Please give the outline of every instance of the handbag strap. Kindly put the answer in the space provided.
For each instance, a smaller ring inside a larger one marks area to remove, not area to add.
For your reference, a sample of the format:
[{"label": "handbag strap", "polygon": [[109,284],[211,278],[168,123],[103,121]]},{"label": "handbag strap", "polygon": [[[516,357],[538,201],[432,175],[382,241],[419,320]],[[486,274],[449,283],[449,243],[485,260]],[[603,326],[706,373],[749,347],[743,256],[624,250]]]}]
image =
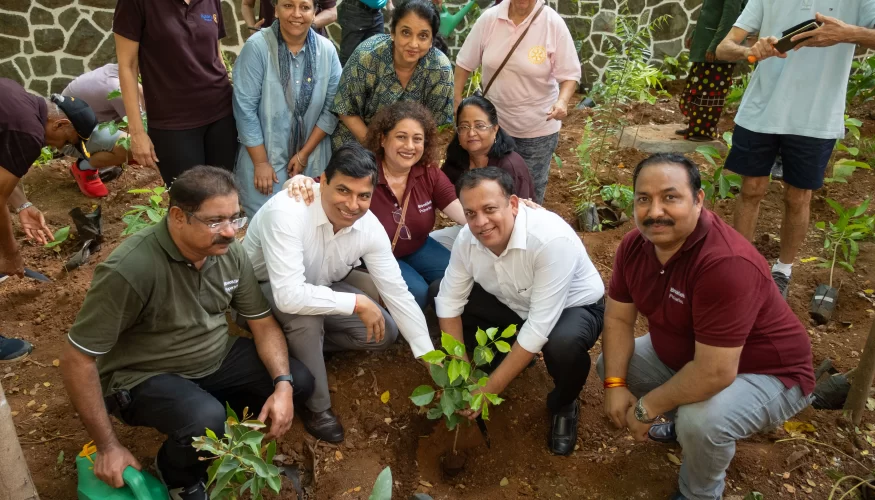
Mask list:
[{"label": "handbag strap", "polygon": [[498,68],[495,72],[484,90],[482,95],[485,97],[488,91],[499,74],[515,51],[519,44],[520,44],[539,15],[544,8],[546,4],[542,4],[532,18],[529,24],[511,48],[506,56]]},{"label": "handbag strap", "polygon": [[399,238],[401,229],[405,224],[405,218],[408,205],[413,189],[412,191],[412,187],[406,196],[404,201],[399,223],[396,232],[392,241],[392,251],[394,252],[397,242]]}]

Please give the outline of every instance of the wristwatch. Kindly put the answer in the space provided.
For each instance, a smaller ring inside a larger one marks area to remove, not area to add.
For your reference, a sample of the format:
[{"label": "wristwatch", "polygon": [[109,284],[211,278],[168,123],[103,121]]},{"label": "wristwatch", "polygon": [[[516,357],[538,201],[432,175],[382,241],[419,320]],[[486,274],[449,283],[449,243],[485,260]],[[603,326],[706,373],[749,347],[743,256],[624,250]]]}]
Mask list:
[{"label": "wristwatch", "polygon": [[283,382],[288,382],[292,387],[293,385],[293,379],[292,375],[281,375],[276,377],[273,381],[274,388],[278,383]]},{"label": "wristwatch", "polygon": [[643,405],[643,397],[639,398],[635,406],[634,413],[636,419],[640,422],[649,424],[655,422],[658,416],[650,417],[647,412]]}]

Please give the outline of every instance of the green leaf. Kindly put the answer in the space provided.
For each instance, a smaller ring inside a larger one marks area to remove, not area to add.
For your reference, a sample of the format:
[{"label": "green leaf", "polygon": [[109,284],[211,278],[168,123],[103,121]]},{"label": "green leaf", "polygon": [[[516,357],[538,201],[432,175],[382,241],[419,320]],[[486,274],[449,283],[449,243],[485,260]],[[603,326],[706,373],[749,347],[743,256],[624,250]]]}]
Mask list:
[{"label": "green leaf", "polygon": [[448,373],[449,380],[451,384],[460,376],[461,370],[460,366],[461,362],[456,359],[454,359],[449,362],[448,369],[447,373]]},{"label": "green leaf", "polygon": [[275,440],[271,440],[267,446],[265,452],[265,459],[266,463],[271,464],[273,463],[274,455],[275,457],[277,445]]},{"label": "green leaf", "polygon": [[426,415],[429,420],[435,420],[440,419],[443,415],[441,408],[437,407],[433,407],[428,410],[427,415]]},{"label": "green leaf", "polygon": [[393,482],[390,467],[386,467],[381,472],[376,479],[373,490],[367,500],[391,500],[392,496],[392,490]]},{"label": "green leaf", "polygon": [[454,413],[446,417],[446,423],[449,430],[454,430],[457,425],[462,421],[462,417]]},{"label": "green leaf", "polygon": [[863,203],[858,206],[854,211],[852,217],[857,217],[865,213],[869,205],[870,199],[868,198],[866,199],[865,199]]},{"label": "green leaf", "polygon": [[511,348],[510,344],[504,341],[497,341],[496,343],[495,341],[495,346],[498,351],[503,353],[507,353],[510,352]]},{"label": "green leaf", "polygon": [[842,215],[844,212],[844,208],[839,203],[832,199],[826,197],[825,201],[835,212],[838,215]]},{"label": "green leaf", "polygon": [[478,379],[477,384],[480,387],[484,387],[488,382],[488,377],[482,377]]},{"label": "green leaf", "polygon": [[66,226],[57,230],[54,234],[54,241],[47,242],[44,246],[44,248],[53,248],[62,244],[68,239],[70,231],[70,226]]},{"label": "green leaf", "polygon": [[274,492],[279,493],[281,488],[281,477],[278,475],[272,475],[267,478],[267,484]]},{"label": "green leaf", "polygon": [[151,191],[157,195],[161,195],[166,192],[166,187],[162,186],[158,186],[154,188]]},{"label": "green leaf", "polygon": [[226,400],[226,415],[229,419],[233,417],[234,423],[239,422],[239,419],[236,413],[230,406],[228,402]]},{"label": "green leaf", "polygon": [[163,217],[156,211],[151,208],[145,211],[147,215],[151,221],[156,223],[161,221]]},{"label": "green leaf", "polygon": [[489,408],[488,404],[484,404],[482,408],[481,415],[481,417],[485,420],[489,420]]},{"label": "green leaf", "polygon": [[122,97],[122,95],[120,89],[116,89],[108,93],[106,97],[107,100],[111,100]]},{"label": "green leaf", "polygon": [[475,411],[480,410],[483,403],[484,397],[484,393],[479,393],[474,395],[470,405],[470,408]]},{"label": "green leaf", "polygon": [[421,359],[427,363],[432,364],[439,364],[443,363],[446,357],[445,353],[439,350],[433,350],[423,355]]},{"label": "green leaf", "polygon": [[760,493],[755,491],[752,491],[745,496],[743,500],[764,500],[764,496]]},{"label": "green leaf", "polygon": [[487,398],[489,402],[495,405],[500,405],[504,400],[504,399],[495,394],[489,393],[483,393],[486,398]]},{"label": "green leaf", "polygon": [[515,324],[511,324],[502,331],[501,338],[509,338],[517,334],[517,325]]},{"label": "green leaf", "polygon": [[487,335],[490,340],[494,340],[496,334],[498,330],[496,327],[491,327],[486,330]]},{"label": "green leaf", "polygon": [[440,387],[444,388],[450,386],[450,383],[448,375],[446,366],[434,365],[430,365],[429,370],[433,380]]},{"label": "green leaf", "polygon": [[471,372],[471,366],[468,362],[460,361],[460,376],[464,384],[467,382],[470,376]]},{"label": "green leaf", "polygon": [[816,222],[815,227],[820,230],[825,230],[825,223],[821,221],[820,222]]},{"label": "green leaf", "polygon": [[230,455],[225,455],[221,460],[221,462],[215,474],[216,480],[214,490],[221,490],[225,488],[236,473],[240,463],[236,458]]},{"label": "green leaf", "polygon": [[489,347],[481,346],[477,346],[474,351],[474,356],[473,356],[475,364],[479,366],[482,365],[489,365],[494,358],[494,354]]},{"label": "green leaf", "polygon": [[475,337],[477,341],[478,346],[483,346],[487,343],[488,339],[487,333],[483,330],[479,328],[478,328],[476,332]]},{"label": "green leaf", "polygon": [[442,346],[448,354],[457,356],[462,357],[465,353],[465,349],[463,344],[450,335],[446,333],[442,332],[441,341]]},{"label": "green leaf", "polygon": [[149,194],[151,195],[154,191],[151,189],[143,188],[140,188],[136,189],[132,189],[127,191],[128,193],[133,194]]},{"label": "green leaf", "polygon": [[416,406],[424,406],[429,404],[433,401],[435,394],[435,389],[428,385],[420,385],[412,391],[410,398]]},{"label": "green leaf", "polygon": [[448,417],[453,414],[456,410],[456,405],[448,391],[442,394],[440,401],[440,406],[442,411],[444,415]]}]

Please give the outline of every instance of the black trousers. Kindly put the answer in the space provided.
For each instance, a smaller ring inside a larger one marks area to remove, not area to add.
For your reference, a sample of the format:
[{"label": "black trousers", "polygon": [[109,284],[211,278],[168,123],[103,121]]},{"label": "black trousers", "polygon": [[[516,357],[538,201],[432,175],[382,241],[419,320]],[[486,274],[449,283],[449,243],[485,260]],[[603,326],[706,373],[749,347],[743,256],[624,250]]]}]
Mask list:
[{"label": "black trousers", "polygon": [[338,23],[341,28],[341,38],[339,54],[340,63],[344,65],[360,43],[374,35],[384,33],[384,20],[382,11],[368,7],[358,0],[348,0],[338,5]]},{"label": "black trousers", "polygon": [[[238,338],[217,372],[200,379],[187,379],[170,373],[154,376],[130,390],[131,402],[119,415],[127,425],[152,427],[168,436],[157,455],[161,473],[169,488],[187,487],[206,479],[206,472],[209,462],[198,460],[199,455],[206,457],[210,454],[199,454],[192,446],[192,438],[205,435],[205,429],[209,428],[221,436],[224,432],[224,423],[226,419],[225,401],[240,415],[245,406],[257,417],[263,404],[274,391],[272,378],[258,356],[254,342],[246,338]],[[296,407],[301,407],[312,393],[314,385],[313,377],[304,365],[290,357],[290,370],[294,380],[294,400]]]},{"label": "black trousers", "polygon": [[166,130],[149,127],[148,132],[158,158],[158,166],[165,184],[169,187],[175,179],[185,171],[197,165],[210,165],[233,171],[235,165],[238,143],[236,124],[233,114],[229,115],[214,122],[194,129],[178,130]]},{"label": "black trousers", "polygon": [[[583,388],[591,367],[591,360],[588,352],[600,336],[603,327],[604,313],[604,303],[567,308],[561,314],[558,321],[548,337],[548,341],[542,349],[547,370],[553,379],[555,387],[548,395],[547,404],[551,412],[556,412],[575,401]],[[510,324],[516,324],[518,333],[525,321],[511,309],[475,283],[470,295],[462,316],[463,334],[467,352],[472,354],[477,344],[475,335],[478,327],[484,329],[497,326],[500,332]],[[489,367],[495,369],[507,355],[495,351],[496,355]],[[507,340],[512,344],[516,340],[515,336]]]}]

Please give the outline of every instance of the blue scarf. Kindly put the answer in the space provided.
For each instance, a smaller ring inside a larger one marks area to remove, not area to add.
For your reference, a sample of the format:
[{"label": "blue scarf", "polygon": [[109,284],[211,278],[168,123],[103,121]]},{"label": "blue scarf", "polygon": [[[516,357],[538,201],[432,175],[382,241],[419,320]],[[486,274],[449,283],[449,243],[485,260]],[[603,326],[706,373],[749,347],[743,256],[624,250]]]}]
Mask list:
[{"label": "blue scarf", "polygon": [[291,81],[291,70],[292,54],[282,36],[279,24],[279,20],[275,20],[270,27],[277,39],[277,50],[278,70],[288,106],[293,112],[292,128],[289,139],[289,158],[295,155],[305,143],[310,131],[304,129],[304,116],[311,103],[315,83],[314,69],[316,65],[316,34],[312,28],[308,30],[305,45],[305,58],[303,72],[303,78],[298,95],[294,97],[294,85]]}]

